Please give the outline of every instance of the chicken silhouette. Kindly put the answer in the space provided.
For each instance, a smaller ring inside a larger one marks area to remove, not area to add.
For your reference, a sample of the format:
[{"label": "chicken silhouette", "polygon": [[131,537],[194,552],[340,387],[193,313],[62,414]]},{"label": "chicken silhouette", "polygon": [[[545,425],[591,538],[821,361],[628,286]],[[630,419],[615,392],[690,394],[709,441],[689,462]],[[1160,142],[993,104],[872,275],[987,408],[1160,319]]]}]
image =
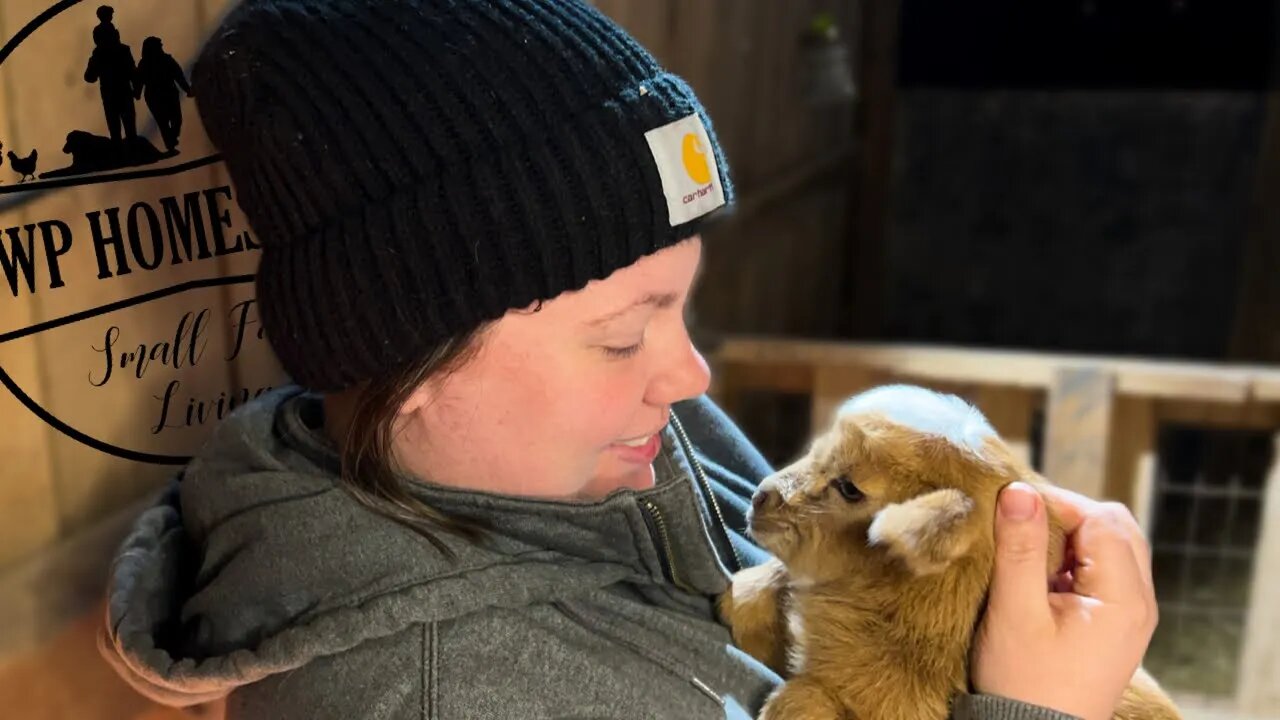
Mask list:
[{"label": "chicken silhouette", "polygon": [[37,164],[37,150],[33,149],[29,155],[25,158],[20,158],[12,151],[8,151],[7,153],[12,169],[21,176],[20,182],[24,182],[29,175],[33,180],[36,179],[35,172]]}]

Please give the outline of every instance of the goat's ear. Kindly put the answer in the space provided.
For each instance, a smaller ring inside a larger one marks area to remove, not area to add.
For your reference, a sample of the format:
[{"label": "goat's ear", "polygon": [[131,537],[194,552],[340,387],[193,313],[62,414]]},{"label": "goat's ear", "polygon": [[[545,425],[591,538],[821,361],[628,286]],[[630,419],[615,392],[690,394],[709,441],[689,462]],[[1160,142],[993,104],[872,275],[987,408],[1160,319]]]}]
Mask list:
[{"label": "goat's ear", "polygon": [[868,530],[868,545],[885,547],[889,554],[901,558],[915,574],[922,575],[939,572],[969,549],[975,538],[967,523],[974,510],[973,499],[956,489],[943,489],[930,492],[903,503],[891,504],[877,512]]}]

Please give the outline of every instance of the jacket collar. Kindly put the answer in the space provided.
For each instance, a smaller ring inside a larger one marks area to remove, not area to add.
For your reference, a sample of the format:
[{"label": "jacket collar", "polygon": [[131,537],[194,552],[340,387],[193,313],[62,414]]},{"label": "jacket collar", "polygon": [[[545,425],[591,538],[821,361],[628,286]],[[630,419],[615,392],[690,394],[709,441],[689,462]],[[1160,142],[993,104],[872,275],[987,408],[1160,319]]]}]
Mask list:
[{"label": "jacket collar", "polygon": [[[444,512],[464,517],[485,518],[495,530],[494,547],[504,553],[550,552],[590,562],[606,562],[626,565],[651,582],[662,583],[674,575],[675,585],[700,595],[716,595],[728,588],[729,573],[711,541],[712,519],[698,485],[692,453],[669,423],[662,433],[662,446],[655,463],[656,486],[642,490],[621,489],[593,502],[563,502],[456,489],[424,482],[416,483],[415,492],[426,502]],[[320,396],[300,391],[281,402],[275,420],[276,433],[288,444],[328,474],[337,475],[341,467],[337,449],[324,432]]]}]

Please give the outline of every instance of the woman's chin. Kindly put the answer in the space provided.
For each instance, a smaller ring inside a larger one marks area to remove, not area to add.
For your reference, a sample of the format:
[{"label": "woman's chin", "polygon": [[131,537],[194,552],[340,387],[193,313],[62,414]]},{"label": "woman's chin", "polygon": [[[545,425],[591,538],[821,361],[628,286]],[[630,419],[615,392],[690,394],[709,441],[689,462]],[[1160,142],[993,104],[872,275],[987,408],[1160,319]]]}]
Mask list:
[{"label": "woman's chin", "polygon": [[637,490],[642,490],[650,488],[654,486],[656,482],[656,474],[653,465],[650,463],[635,469],[630,472],[623,475],[623,481],[617,486]]},{"label": "woman's chin", "polygon": [[653,487],[656,481],[652,463],[603,474],[597,474],[582,490],[580,494],[584,499],[598,499],[606,496],[613,491],[621,489],[642,490]]}]

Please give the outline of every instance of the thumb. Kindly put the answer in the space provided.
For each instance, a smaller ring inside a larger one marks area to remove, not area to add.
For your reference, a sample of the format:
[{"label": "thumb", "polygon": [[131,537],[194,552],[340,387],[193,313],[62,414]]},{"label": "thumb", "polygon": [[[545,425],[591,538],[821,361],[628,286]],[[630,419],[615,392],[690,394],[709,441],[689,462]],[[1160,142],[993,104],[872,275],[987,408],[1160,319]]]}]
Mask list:
[{"label": "thumb", "polygon": [[995,526],[995,562],[989,598],[990,612],[1004,617],[1003,622],[1029,621],[1038,624],[1049,620],[1047,555],[1048,549],[1048,525],[1043,500],[1037,491],[1025,482],[1014,482],[1004,488],[999,495]]}]

